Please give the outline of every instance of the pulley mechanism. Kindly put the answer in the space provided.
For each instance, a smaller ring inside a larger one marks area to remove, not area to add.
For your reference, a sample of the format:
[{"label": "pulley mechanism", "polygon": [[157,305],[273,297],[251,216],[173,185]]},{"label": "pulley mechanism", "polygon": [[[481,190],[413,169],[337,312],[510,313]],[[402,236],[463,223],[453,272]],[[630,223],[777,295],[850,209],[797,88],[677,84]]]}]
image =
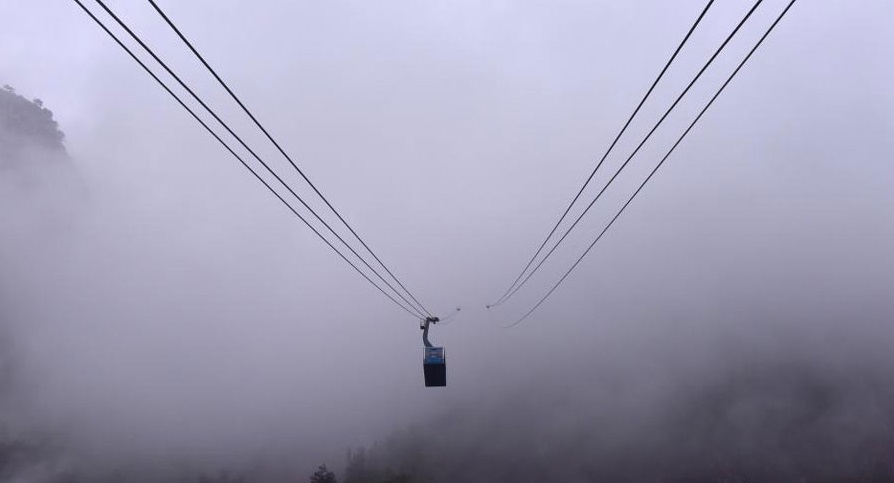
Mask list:
[{"label": "pulley mechanism", "polygon": [[420,328],[423,332],[424,355],[423,360],[423,365],[425,384],[426,387],[441,387],[446,386],[446,361],[443,347],[434,347],[428,339],[428,333],[430,325],[438,323],[441,320],[437,317],[428,317],[421,322]]}]

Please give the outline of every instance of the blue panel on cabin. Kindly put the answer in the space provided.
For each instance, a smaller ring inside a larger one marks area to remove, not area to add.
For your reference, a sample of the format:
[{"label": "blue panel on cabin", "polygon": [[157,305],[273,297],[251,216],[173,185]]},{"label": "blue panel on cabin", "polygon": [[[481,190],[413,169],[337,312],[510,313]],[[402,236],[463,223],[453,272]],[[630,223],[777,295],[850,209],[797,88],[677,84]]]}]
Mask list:
[{"label": "blue panel on cabin", "polygon": [[425,347],[424,350],[424,364],[444,364],[445,362],[444,347]]},{"label": "blue panel on cabin", "polygon": [[441,387],[446,386],[446,364],[443,347],[425,347],[424,351],[423,368],[426,387]]}]

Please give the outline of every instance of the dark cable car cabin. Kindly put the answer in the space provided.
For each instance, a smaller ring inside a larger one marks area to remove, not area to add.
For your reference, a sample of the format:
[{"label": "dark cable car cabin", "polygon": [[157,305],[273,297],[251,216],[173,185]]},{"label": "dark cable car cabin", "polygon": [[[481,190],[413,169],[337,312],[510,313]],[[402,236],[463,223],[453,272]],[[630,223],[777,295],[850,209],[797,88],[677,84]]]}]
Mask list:
[{"label": "dark cable car cabin", "polygon": [[446,361],[444,355],[444,347],[424,347],[424,354],[423,365],[425,384],[426,387],[441,387],[446,386]]},{"label": "dark cable car cabin", "polygon": [[438,317],[429,317],[422,323],[424,349],[423,366],[424,378],[426,387],[442,387],[446,386],[446,361],[443,347],[436,347],[432,345],[428,339],[428,333],[429,325],[439,322]]}]

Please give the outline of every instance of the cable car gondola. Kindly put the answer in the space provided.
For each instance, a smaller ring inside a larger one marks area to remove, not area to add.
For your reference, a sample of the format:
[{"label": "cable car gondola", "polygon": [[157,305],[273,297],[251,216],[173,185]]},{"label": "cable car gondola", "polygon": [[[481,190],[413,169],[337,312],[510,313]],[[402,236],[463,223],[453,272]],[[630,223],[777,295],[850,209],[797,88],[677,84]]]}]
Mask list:
[{"label": "cable car gondola", "polygon": [[426,387],[442,387],[446,386],[446,359],[443,347],[436,347],[432,345],[428,339],[428,332],[430,324],[436,324],[440,319],[436,317],[428,317],[422,323],[420,327],[423,331],[423,341],[424,345],[423,360],[423,369],[425,384]]}]

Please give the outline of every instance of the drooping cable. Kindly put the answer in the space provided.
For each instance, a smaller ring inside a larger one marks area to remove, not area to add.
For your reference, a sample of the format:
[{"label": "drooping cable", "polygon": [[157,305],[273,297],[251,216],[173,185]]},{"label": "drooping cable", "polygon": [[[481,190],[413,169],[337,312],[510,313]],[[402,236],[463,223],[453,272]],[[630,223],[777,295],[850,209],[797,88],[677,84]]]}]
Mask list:
[{"label": "drooping cable", "polygon": [[448,325],[452,322],[461,311],[461,307],[455,307],[453,311],[449,315],[445,317],[441,317],[438,323],[439,326],[443,326]]},{"label": "drooping cable", "polygon": [[546,254],[537,264],[509,294],[504,301],[511,297],[522,288],[550,257],[574,229],[620,174],[686,95],[703,74],[751,16],[763,0],[757,0],[751,8],[704,65],[652,128],[598,193]]},{"label": "drooping cable", "polygon": [[392,272],[346,220],[342,216],[339,212],[311,181],[281,146],[229,86],[219,75],[154,0],[147,0],[167,24],[231,97],[267,138],[335,215],[338,219],[373,257],[376,261],[398,285],[422,310],[426,314],[431,316],[431,314]]},{"label": "drooping cable", "polygon": [[631,123],[679,53],[714,2],[714,0],[709,0],[706,5],[675,50],[636,107],[615,137],[597,164],[550,231],[537,250],[510,286],[498,300],[487,306],[487,308],[500,305],[508,299],[518,283],[540,254],[593,178]]},{"label": "drooping cable", "polygon": [[399,291],[374,268],[324,220],[253,150],[224,121],[147,45],[101,0],[95,0],[117,24],[153,58],[184,89],[245,149],[281,184],[334,236],[380,280],[408,305],[416,311],[420,317],[424,317],[424,312],[420,310]]},{"label": "drooping cable", "polygon": [[100,20],[79,0],[72,0],[104,31],[149,75],[210,134],[231,154],[257,179],[298,218],[306,225],[335,252],[367,281],[402,309],[415,318],[419,318],[419,314],[406,307],[389,294],[360,269],[327,239],[290,204],[212,129],[178,96],[173,92],[167,84],[163,81],[129,48]]},{"label": "drooping cable", "polygon": [[642,183],[584,252],[547,293],[522,317],[507,327],[513,327],[526,319],[544,303],[580,263],[609,229],[660,168],[672,153],[692,129],[754,53],[793,5],[796,0],[790,0],[789,3],[736,68],[688,127]]}]

